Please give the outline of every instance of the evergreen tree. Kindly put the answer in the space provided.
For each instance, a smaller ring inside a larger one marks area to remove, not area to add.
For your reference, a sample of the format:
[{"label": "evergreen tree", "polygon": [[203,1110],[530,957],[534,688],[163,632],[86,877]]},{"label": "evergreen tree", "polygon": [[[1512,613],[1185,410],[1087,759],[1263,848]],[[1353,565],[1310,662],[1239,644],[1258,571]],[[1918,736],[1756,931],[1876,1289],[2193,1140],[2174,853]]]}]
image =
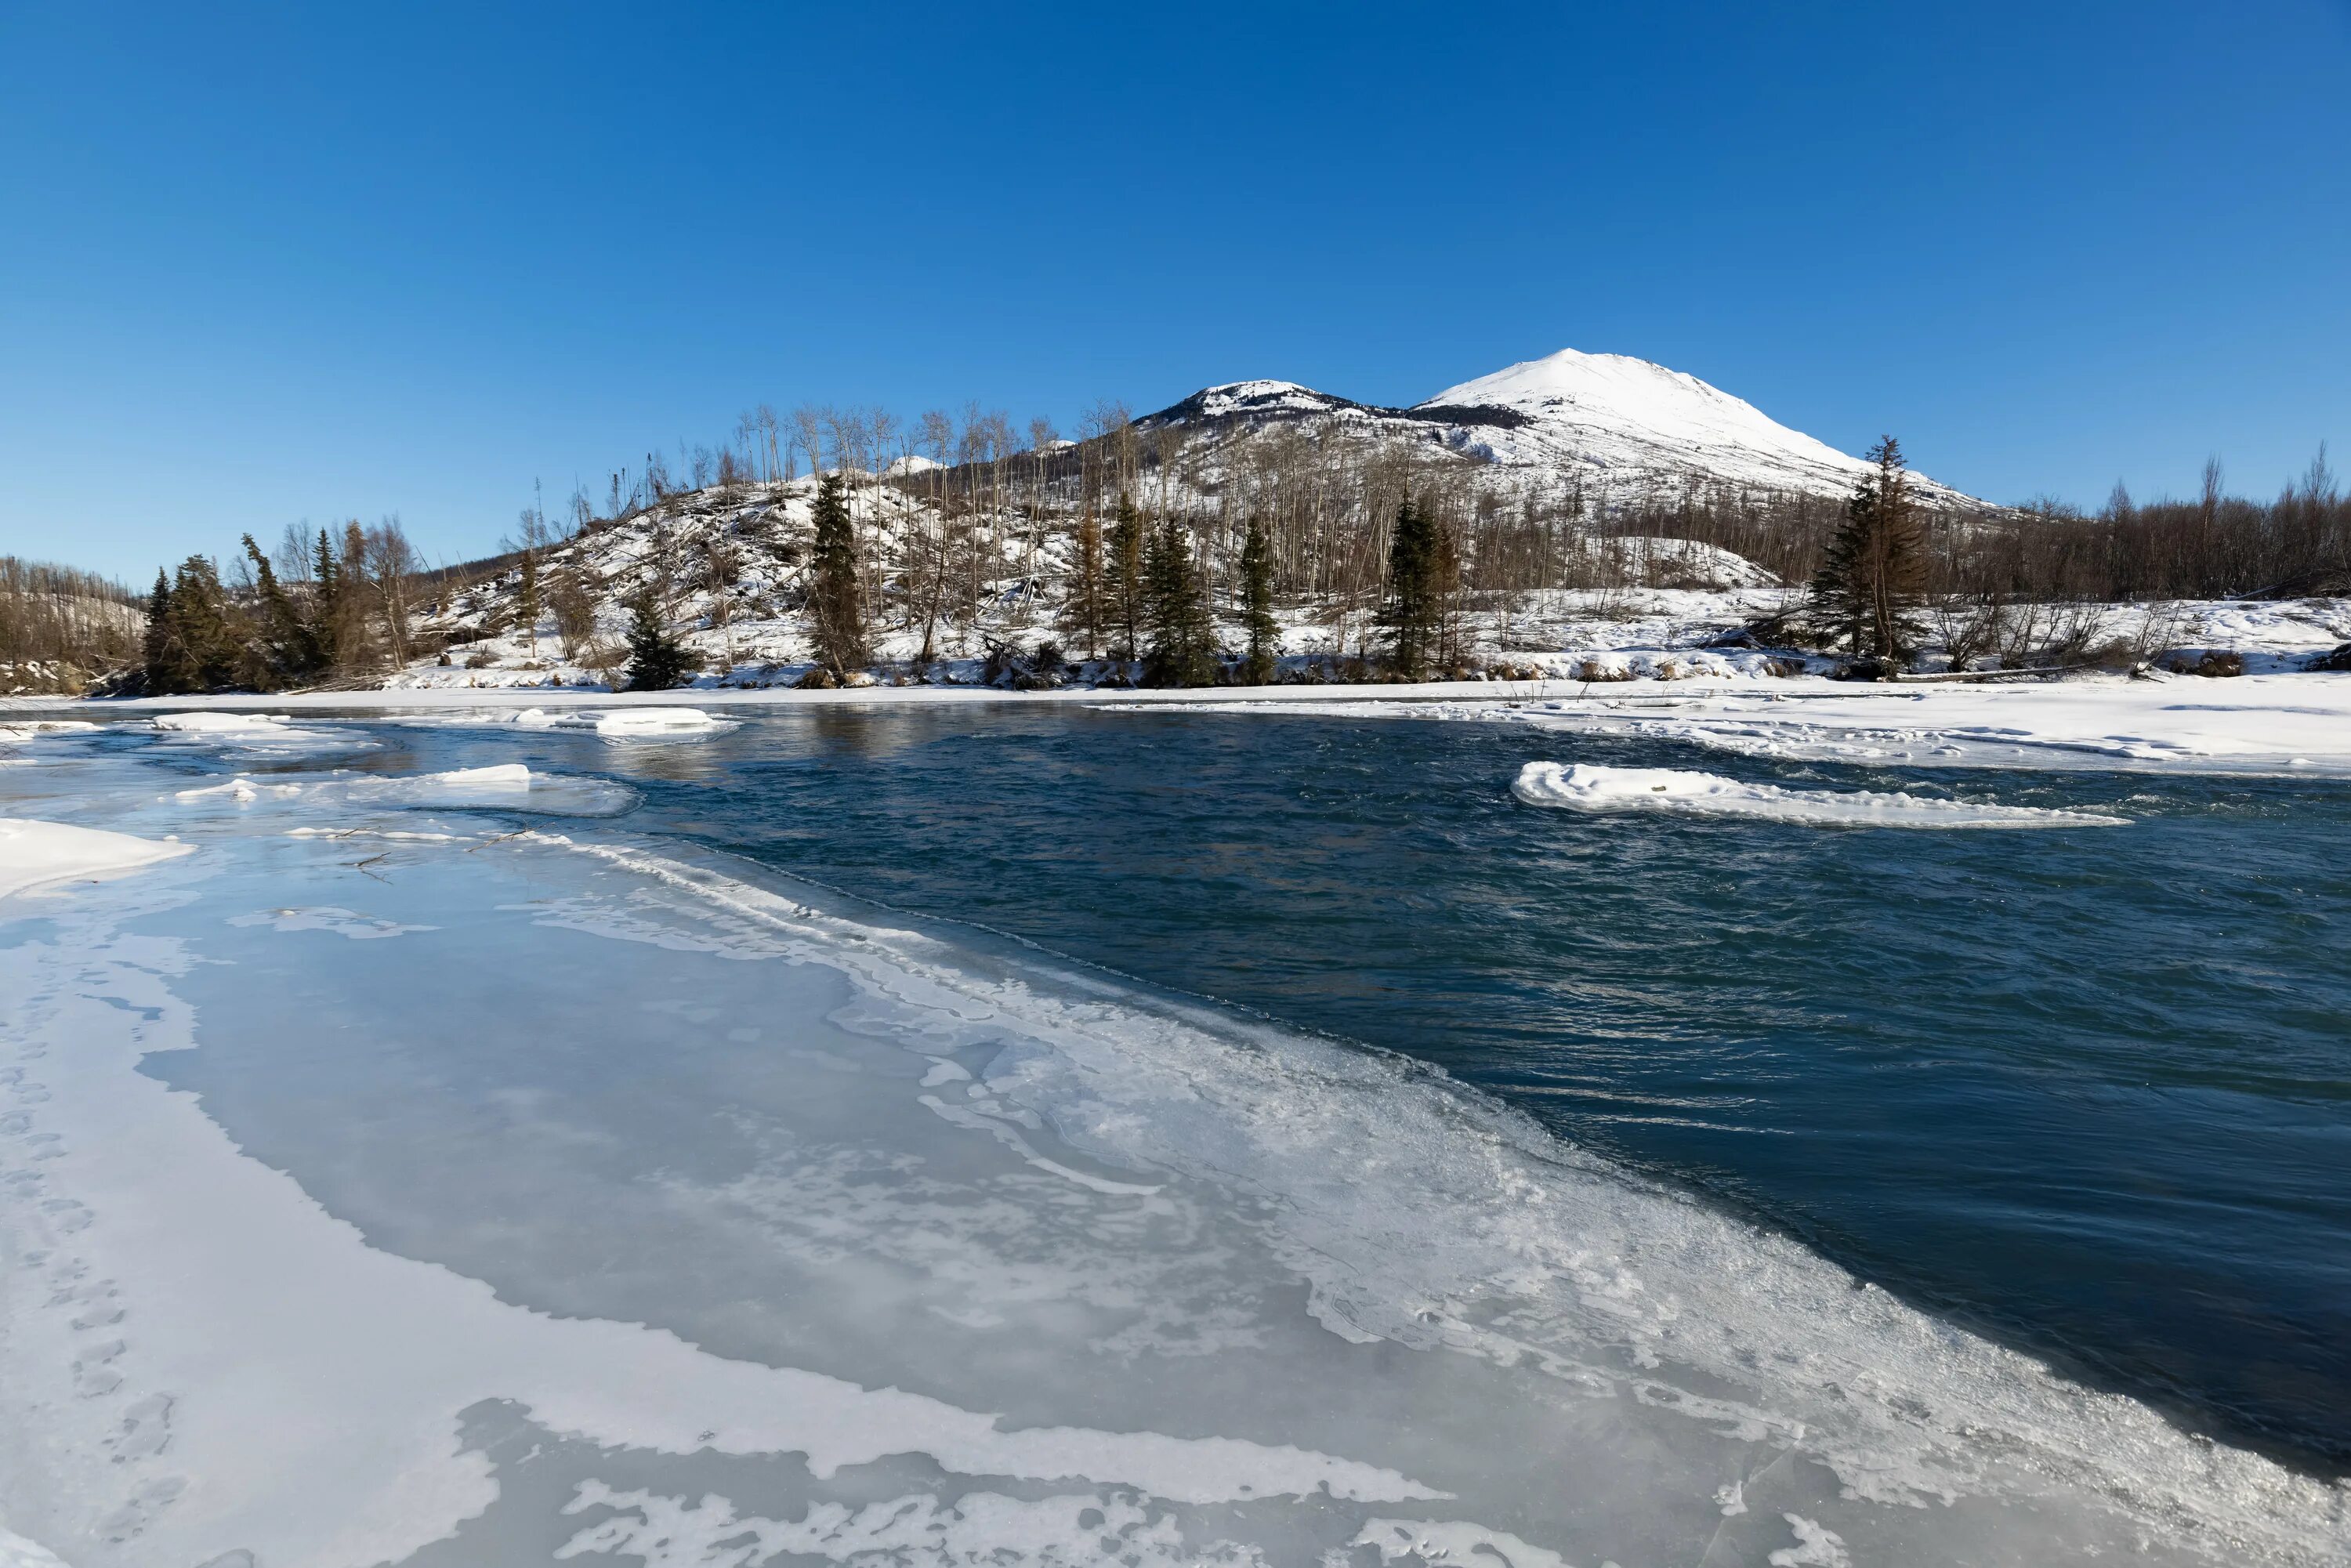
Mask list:
[{"label": "evergreen tree", "polygon": [[319,532],[315,550],[314,572],[316,580],[310,609],[310,634],[319,653],[321,670],[336,665],[342,655],[340,634],[342,580],[328,532],[323,527]]},{"label": "evergreen tree", "polygon": [[147,695],[174,695],[187,688],[178,684],[175,659],[176,640],[172,622],[171,588],[167,572],[161,567],[147,605],[147,622],[142,647],[142,688]]},{"label": "evergreen tree", "polygon": [[1399,509],[1391,538],[1384,618],[1393,633],[1392,658],[1396,673],[1406,680],[1423,679],[1437,652],[1443,612],[1443,571],[1447,548],[1436,519],[1415,506],[1408,496]]},{"label": "evergreen tree", "polygon": [[1257,517],[1250,517],[1240,560],[1244,620],[1249,643],[1244,678],[1249,685],[1264,685],[1272,682],[1276,666],[1278,632],[1272,612],[1272,554],[1270,539]]},{"label": "evergreen tree", "polygon": [[1811,586],[1812,603],[1826,621],[1842,629],[1853,652],[1891,661],[1907,653],[1904,614],[1916,606],[1924,585],[1927,542],[1925,523],[1911,497],[1907,465],[1896,440],[1888,434],[1866,454],[1876,470],[1860,479],[1847,505],[1845,519],[1832,540]]},{"label": "evergreen tree", "polygon": [[242,643],[215,568],[208,559],[193,554],[177,569],[170,598],[169,618],[172,630],[173,651],[168,664],[176,692],[208,692],[234,686],[243,672]]},{"label": "evergreen tree", "polygon": [[1173,686],[1213,685],[1218,673],[1212,625],[1201,582],[1183,526],[1171,517],[1151,534],[1145,552],[1144,611],[1150,641],[1144,657],[1144,679],[1149,685]]},{"label": "evergreen tree", "polygon": [[248,533],[243,536],[242,545],[256,574],[256,589],[263,618],[263,646],[259,651],[266,678],[251,683],[260,689],[270,689],[280,685],[308,681],[322,664],[313,632],[277,578],[271,562]]},{"label": "evergreen tree", "polygon": [[822,477],[813,507],[815,538],[810,568],[813,580],[809,605],[817,660],[837,679],[869,662],[861,588],[858,580],[853,528],[838,472]]},{"label": "evergreen tree", "polygon": [[1140,645],[1145,583],[1144,579],[1145,529],[1141,516],[1126,492],[1120,492],[1110,542],[1109,573],[1113,612],[1123,637],[1119,656],[1129,661],[1136,657]]},{"label": "evergreen tree", "polygon": [[626,638],[630,653],[625,686],[631,690],[669,690],[681,685],[700,664],[699,658],[668,630],[655,595],[649,591],[639,593],[631,603],[632,620]]}]

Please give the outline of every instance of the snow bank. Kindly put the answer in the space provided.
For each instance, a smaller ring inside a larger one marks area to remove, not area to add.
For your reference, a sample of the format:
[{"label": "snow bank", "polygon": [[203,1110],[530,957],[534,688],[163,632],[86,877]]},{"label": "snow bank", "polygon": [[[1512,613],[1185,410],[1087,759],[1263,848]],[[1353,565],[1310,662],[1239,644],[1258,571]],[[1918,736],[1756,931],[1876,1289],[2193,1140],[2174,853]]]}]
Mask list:
[{"label": "snow bank", "polygon": [[2127,825],[2126,819],[2056,810],[1971,803],[1896,792],[1796,790],[1694,771],[1532,762],[1526,764],[1511,786],[1513,796],[1527,805],[1599,812],[1649,811],[1687,816],[1754,818],[1825,826],[2005,829]]},{"label": "snow bank", "polygon": [[129,870],[187,853],[193,846],[174,841],[156,841],[116,832],[27,819],[0,818],[0,898],[47,883],[85,878]]}]

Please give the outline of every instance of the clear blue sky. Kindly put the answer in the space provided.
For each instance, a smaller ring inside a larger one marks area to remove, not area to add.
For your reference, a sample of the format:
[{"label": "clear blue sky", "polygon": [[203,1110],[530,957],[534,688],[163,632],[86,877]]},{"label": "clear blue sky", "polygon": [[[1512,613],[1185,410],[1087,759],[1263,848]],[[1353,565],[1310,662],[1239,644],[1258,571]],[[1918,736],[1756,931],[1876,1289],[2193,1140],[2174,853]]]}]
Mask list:
[{"label": "clear blue sky", "polygon": [[1560,346],[1633,353],[1696,373],[1847,451],[1894,430],[1926,472],[1994,499],[2186,492],[2212,452],[2239,488],[2270,493],[2330,437],[2351,469],[2351,3],[1844,5],[1083,7],[1052,10],[737,6],[0,4],[0,548],[145,577],[159,561],[308,520],[399,513],[429,554],[455,559],[493,545],[542,477],[552,498],[658,445],[717,439],[754,402],[995,406],[1069,424],[1099,396],[1149,410],[1209,382],[1267,375],[1396,403]]}]

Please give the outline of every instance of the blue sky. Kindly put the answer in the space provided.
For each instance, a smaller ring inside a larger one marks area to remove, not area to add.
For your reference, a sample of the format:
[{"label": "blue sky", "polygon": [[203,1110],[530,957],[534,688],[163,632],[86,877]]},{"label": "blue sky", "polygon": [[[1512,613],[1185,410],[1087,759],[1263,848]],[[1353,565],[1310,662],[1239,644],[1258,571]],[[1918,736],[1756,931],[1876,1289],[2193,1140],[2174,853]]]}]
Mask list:
[{"label": "blue sky", "polygon": [[399,513],[428,554],[455,559],[492,546],[541,479],[552,497],[678,441],[715,441],[758,402],[996,407],[1070,425],[1098,397],[1149,410],[1217,381],[1282,376],[1368,402],[1400,402],[1561,346],[1638,354],[1697,374],[1847,451],[1893,430],[1926,472],[1994,499],[2188,492],[2213,452],[2240,489],[2273,492],[2329,437],[2351,458],[2351,3],[1821,6],[906,7],[117,5],[0,2],[0,549],[146,577],[159,561],[296,522]]}]

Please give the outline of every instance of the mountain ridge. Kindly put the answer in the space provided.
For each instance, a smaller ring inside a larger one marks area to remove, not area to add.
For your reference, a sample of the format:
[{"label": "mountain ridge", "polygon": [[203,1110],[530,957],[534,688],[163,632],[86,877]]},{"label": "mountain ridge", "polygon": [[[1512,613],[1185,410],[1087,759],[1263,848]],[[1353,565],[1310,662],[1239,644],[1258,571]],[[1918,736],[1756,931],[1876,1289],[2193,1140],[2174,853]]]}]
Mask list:
[{"label": "mountain ridge", "polygon": [[[1841,497],[1872,469],[1866,462],[1771,419],[1752,404],[1686,372],[1635,357],[1565,349],[1456,384],[1405,408],[1363,402],[1285,380],[1256,379],[1211,385],[1135,422],[1145,432],[1177,427],[1215,436],[1284,424],[1322,423],[1413,443],[1436,444],[1460,459],[1555,478],[1597,495],[1595,513],[1692,485]],[[1924,476],[1916,476],[1917,500],[1937,510],[1980,510],[1990,505]]]}]

